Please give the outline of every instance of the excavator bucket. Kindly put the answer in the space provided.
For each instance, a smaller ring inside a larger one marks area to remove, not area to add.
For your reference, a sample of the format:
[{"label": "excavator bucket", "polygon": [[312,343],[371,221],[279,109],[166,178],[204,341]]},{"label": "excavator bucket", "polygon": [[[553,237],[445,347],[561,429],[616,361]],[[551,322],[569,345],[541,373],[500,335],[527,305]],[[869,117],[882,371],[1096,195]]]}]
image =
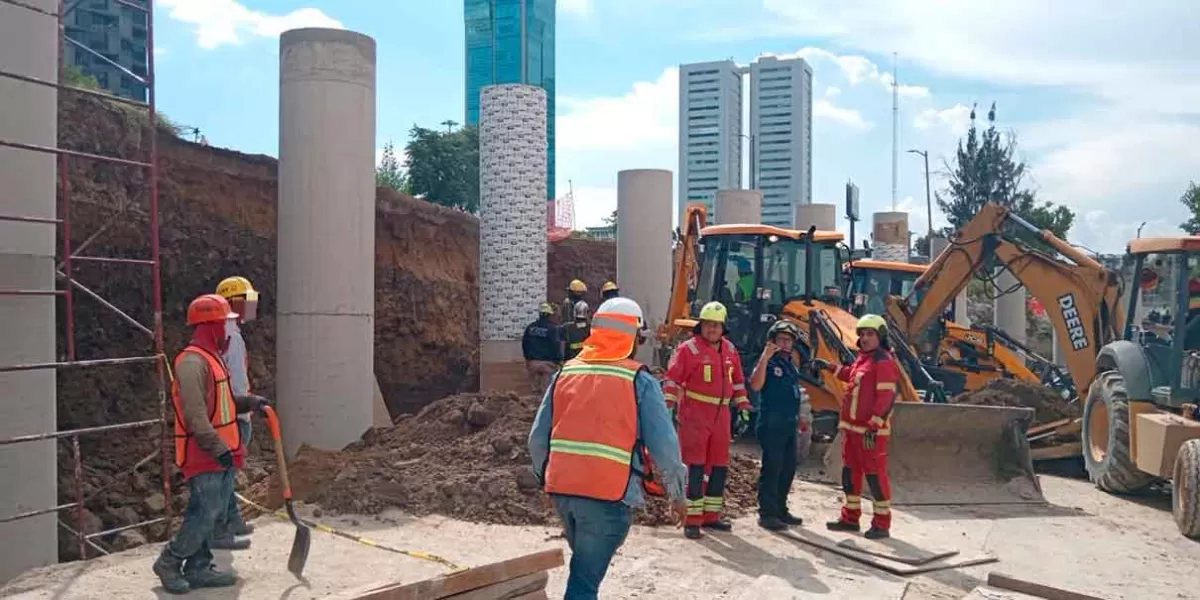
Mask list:
[{"label": "excavator bucket", "polygon": [[[1026,432],[1033,419],[1033,410],[1028,408],[899,402],[893,407],[892,430],[888,448],[888,466],[893,505],[957,505],[1045,503],[1040,484],[1034,472]],[[826,472],[834,482],[840,482],[842,463],[842,433],[825,455]],[[863,494],[869,496],[870,492],[864,484]]]}]

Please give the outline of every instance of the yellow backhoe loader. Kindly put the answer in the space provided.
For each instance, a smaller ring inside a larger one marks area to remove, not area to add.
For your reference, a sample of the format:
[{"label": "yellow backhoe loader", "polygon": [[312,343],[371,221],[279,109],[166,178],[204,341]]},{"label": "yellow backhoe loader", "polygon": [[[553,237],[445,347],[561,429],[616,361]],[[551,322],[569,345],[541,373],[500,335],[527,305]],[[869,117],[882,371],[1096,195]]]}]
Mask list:
[{"label": "yellow backhoe loader", "polygon": [[[839,232],[789,230],[765,225],[736,224],[708,225],[704,204],[689,205],[679,231],[670,313],[658,336],[666,350],[659,358],[665,366],[671,350],[691,332],[697,321],[689,317],[708,301],[721,301],[728,309],[727,336],[738,347],[745,367],[752,368],[764,346],[767,329],[778,319],[792,320],[801,330],[795,360],[806,367],[815,356],[835,363],[853,361],[857,340],[855,316],[843,308],[843,264],[850,255]],[[914,354],[905,355],[908,343],[892,338],[904,368],[898,401],[893,410],[893,443],[890,456],[896,504],[1044,502],[1035,477],[1024,432],[1033,416],[1026,408],[946,405],[940,385],[924,370]],[[837,415],[847,387],[833,376],[801,368],[804,386],[812,402],[815,432],[828,434],[836,431]],[[840,453],[834,452],[827,462],[835,478],[840,471]],[[922,391],[931,402],[922,402]]]},{"label": "yellow backhoe loader", "polygon": [[[1047,231],[1040,230],[1001,206],[988,205],[952,238],[951,244],[930,266],[906,298],[888,297],[888,315],[904,332],[919,332],[937,318],[944,302],[960,292],[971,275],[1006,268],[1043,304],[1064,348],[1069,373],[1080,390],[1087,389],[1082,422],[1083,456],[1090,478],[1100,489],[1115,493],[1136,493],[1160,481],[1171,481],[1174,519],[1181,534],[1200,538],[1200,361],[1200,237],[1137,239],[1129,242],[1123,264],[1123,277]],[[1126,290],[1121,281],[1135,282]],[[909,301],[923,294],[919,304]]]}]

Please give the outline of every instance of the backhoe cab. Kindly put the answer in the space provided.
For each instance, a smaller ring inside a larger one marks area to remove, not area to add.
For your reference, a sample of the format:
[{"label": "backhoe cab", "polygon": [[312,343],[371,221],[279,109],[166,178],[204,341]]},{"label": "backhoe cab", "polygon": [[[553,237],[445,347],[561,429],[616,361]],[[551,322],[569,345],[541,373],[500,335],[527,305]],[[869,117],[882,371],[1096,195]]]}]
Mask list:
[{"label": "backhoe cab", "polygon": [[[1200,537],[1200,422],[1196,406],[1200,399],[1200,237],[1139,239],[1130,241],[1121,271],[1129,285],[1123,337],[1100,348],[1095,361],[1097,375],[1091,385],[1084,408],[1082,437],[1085,463],[1091,478],[1100,489],[1116,493],[1137,493],[1159,481],[1172,480],[1173,515],[1180,532],[1191,538]],[[1081,336],[1071,339],[1078,345],[1089,341]]]}]

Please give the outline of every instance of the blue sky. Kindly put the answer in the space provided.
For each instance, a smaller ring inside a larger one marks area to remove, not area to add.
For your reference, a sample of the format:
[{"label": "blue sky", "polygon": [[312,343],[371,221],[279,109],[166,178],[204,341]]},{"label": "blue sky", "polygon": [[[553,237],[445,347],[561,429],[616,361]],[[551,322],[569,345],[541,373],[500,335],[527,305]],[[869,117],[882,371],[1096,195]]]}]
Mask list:
[{"label": "blue sky", "polygon": [[[1143,235],[1171,235],[1186,216],[1177,199],[1190,181],[1200,179],[1200,26],[1185,0],[1106,0],[1104,12],[1087,0],[1007,0],[1001,3],[928,0],[559,0],[557,29],[558,177],[560,192],[570,179],[575,189],[577,226],[596,224],[615,208],[617,171],[628,168],[677,168],[677,64],[731,58],[744,65],[763,53],[804,56],[814,68],[813,201],[840,204],[846,179],[859,184],[864,214],[891,208],[891,54],[898,52],[901,89],[900,147],[928,149],[937,190],[943,158],[951,158],[972,104],[979,102],[981,119],[995,100],[1002,129],[1015,131],[1032,174],[1029,183],[1044,199],[1069,205],[1079,216],[1069,240],[1099,251],[1118,252],[1144,221]],[[413,123],[431,128],[446,120],[463,121],[463,29],[461,0],[158,0],[157,43],[159,108],[178,122],[200,128],[210,143],[250,153],[277,154],[278,33],[299,26],[346,27],[378,40],[377,146],[391,140],[402,146]],[[922,163],[918,155],[900,154],[899,208],[911,211],[910,230],[926,230]]]}]

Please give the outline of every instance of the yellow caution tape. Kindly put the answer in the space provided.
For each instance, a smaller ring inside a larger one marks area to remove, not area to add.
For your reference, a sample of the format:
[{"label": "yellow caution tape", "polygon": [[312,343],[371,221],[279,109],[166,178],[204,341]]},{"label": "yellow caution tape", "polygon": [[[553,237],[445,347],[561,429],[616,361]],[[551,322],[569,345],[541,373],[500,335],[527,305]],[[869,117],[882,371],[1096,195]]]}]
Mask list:
[{"label": "yellow caution tape", "polygon": [[[461,572],[469,569],[430,553],[414,550],[403,550],[388,546],[367,538],[337,530],[329,526],[304,519],[299,519],[302,523],[314,529],[340,537],[367,546],[390,552],[445,565],[451,569],[450,574]],[[286,512],[281,510],[275,511],[254,502],[235,492],[235,496],[244,503],[286,521],[291,521]]]}]

